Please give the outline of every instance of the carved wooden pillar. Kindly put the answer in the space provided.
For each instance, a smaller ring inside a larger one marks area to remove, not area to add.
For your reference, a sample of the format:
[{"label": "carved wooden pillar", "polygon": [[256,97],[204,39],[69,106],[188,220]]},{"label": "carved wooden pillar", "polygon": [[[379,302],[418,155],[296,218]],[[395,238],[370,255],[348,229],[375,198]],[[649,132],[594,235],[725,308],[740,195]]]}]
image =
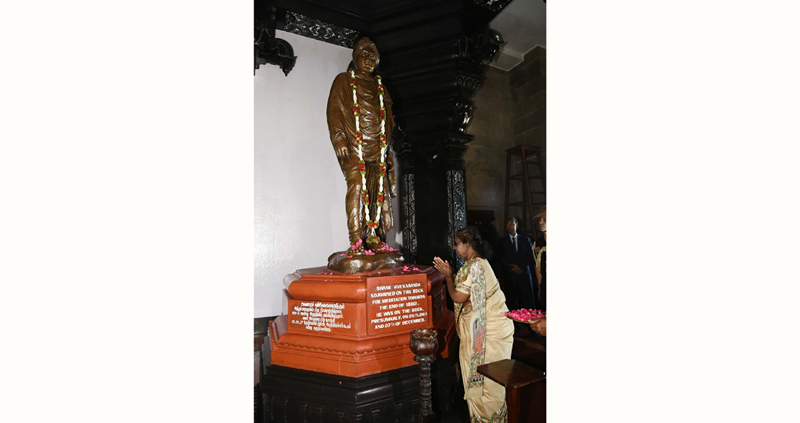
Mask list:
[{"label": "carved wooden pillar", "polygon": [[[466,203],[465,170],[463,162],[463,156],[467,148],[466,143],[472,139],[458,137],[451,137],[446,139],[444,146],[446,161],[447,194],[448,214],[448,232],[447,245],[451,247],[455,245],[455,238],[458,231],[466,226]],[[455,265],[454,272],[457,272],[465,261],[455,253],[455,250],[451,249],[451,257]]]},{"label": "carved wooden pillar", "polygon": [[392,134],[393,146],[395,153],[395,163],[398,169],[398,181],[400,209],[400,226],[402,230],[403,243],[402,252],[407,262],[412,263],[416,263],[417,253],[417,244],[415,190],[415,181],[413,152],[413,146],[406,141],[401,128],[396,128]]},{"label": "carved wooden pillar", "polygon": [[435,354],[438,349],[437,331],[432,329],[417,329],[410,332],[410,340],[409,347],[415,355],[414,360],[419,362],[420,367],[419,388],[420,396],[418,417],[416,423],[431,423],[435,421],[432,406],[431,393],[432,389],[431,372],[431,365],[435,358]]},{"label": "carved wooden pillar", "polygon": [[[394,117],[404,132],[404,147],[394,149],[404,151],[407,165],[401,167],[401,180],[413,182],[413,195],[406,204],[413,204],[414,215],[408,214],[401,218],[403,227],[413,227],[414,231],[404,232],[404,245],[414,245],[414,263],[430,264],[434,256],[451,258],[456,270],[463,262],[452,249],[456,232],[466,225],[465,169],[462,158],[473,136],[464,132],[472,117],[473,107],[472,98],[480,87],[487,67],[502,42],[500,34],[487,28],[489,14],[476,12],[480,5],[458,0],[431,3],[417,3],[414,9],[397,5],[392,10],[388,6],[376,10],[373,39],[381,51],[381,67],[394,102]],[[427,20],[419,21],[420,16],[426,16]]]}]

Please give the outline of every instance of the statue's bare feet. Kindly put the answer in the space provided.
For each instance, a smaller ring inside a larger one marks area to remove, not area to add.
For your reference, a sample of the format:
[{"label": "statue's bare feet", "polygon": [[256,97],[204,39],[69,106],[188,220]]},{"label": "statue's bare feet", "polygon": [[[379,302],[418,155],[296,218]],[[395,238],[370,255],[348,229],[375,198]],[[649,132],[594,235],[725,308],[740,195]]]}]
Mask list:
[{"label": "statue's bare feet", "polygon": [[352,245],[348,248],[347,253],[349,255],[364,255],[365,253],[365,249],[363,241],[360,238],[356,243]]},{"label": "statue's bare feet", "polygon": [[347,254],[350,255],[364,255],[365,253],[365,248],[362,246],[355,248],[355,249],[351,247],[347,249]]}]

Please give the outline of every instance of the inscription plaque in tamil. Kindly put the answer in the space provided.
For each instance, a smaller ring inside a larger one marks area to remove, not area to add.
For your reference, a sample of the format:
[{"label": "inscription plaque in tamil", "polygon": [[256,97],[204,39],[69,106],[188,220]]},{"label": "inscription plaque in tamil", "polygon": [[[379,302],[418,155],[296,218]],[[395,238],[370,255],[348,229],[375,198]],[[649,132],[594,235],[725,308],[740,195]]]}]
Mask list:
[{"label": "inscription plaque in tamil", "polygon": [[290,299],[289,303],[288,318],[288,327],[291,332],[303,332],[324,335],[338,334],[343,335],[355,335],[357,330],[355,320],[356,313],[354,309],[355,305],[350,303],[338,302],[308,301]]}]

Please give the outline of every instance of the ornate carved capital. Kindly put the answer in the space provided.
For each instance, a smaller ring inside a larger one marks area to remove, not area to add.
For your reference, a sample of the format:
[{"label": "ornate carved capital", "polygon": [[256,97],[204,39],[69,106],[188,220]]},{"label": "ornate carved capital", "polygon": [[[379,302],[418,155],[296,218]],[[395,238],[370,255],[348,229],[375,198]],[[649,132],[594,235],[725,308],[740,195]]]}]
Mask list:
[{"label": "ornate carved capital", "polygon": [[477,78],[470,75],[463,74],[459,74],[456,78],[457,85],[476,91],[480,88],[481,84],[481,80]]},{"label": "ornate carved capital", "polygon": [[464,170],[463,156],[467,149],[468,148],[467,143],[473,139],[473,136],[468,134],[452,134],[446,138],[442,144],[442,152],[445,157],[445,165],[447,169],[453,169]]}]

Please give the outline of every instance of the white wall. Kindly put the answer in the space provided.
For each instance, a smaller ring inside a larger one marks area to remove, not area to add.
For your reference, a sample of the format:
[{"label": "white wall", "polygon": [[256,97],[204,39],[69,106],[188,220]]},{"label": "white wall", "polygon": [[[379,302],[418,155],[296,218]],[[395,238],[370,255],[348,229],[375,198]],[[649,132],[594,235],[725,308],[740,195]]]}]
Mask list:
[{"label": "white wall", "polygon": [[[297,57],[296,65],[287,77],[276,65],[263,65],[255,73],[254,141],[255,171],[255,269],[254,318],[281,314],[282,304],[283,277],[298,269],[326,265],[329,254],[348,248],[348,240],[344,200],[346,185],[329,139],[326,117],[326,104],[332,82],[337,74],[345,71],[352,57],[352,50],[277,30],[277,35],[291,44]],[[395,198],[393,211],[395,226],[399,226],[397,202]],[[395,245],[394,238],[396,230],[389,232],[389,243]]]}]

